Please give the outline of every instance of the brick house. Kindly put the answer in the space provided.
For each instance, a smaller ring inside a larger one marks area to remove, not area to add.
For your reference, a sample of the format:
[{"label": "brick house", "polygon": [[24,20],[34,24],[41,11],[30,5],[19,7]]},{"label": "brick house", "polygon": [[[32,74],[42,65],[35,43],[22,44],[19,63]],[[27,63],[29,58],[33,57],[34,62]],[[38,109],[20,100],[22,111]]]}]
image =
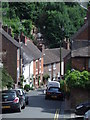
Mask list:
[{"label": "brick house", "polygon": [[71,39],[72,43],[71,60],[71,62],[72,68],[80,70],[80,71],[85,70],[90,71],[90,33],[89,35],[90,27],[90,6],[88,9],[87,15],[87,19],[82,27],[78,30],[76,34],[73,35]]},{"label": "brick house", "polygon": [[[43,73],[43,56],[41,52],[37,47],[38,46],[35,46],[33,42],[31,41],[33,40],[31,40],[25,36],[23,36],[25,35],[21,33],[20,38],[16,35],[15,38],[18,42],[22,44],[21,47],[22,45],[22,52],[23,52],[27,55],[23,55],[22,58],[24,61],[22,61],[22,65],[23,63],[25,67],[26,66],[29,65],[29,61],[30,63],[30,69],[27,68],[29,68],[29,67],[25,68],[28,70],[26,70],[28,74],[28,71],[30,70],[30,77],[29,77],[26,79],[32,79],[32,82],[35,87],[37,87],[42,83]],[[26,57],[24,56],[27,56],[30,61],[24,59],[26,59]],[[23,72],[25,76],[27,76],[25,71]],[[26,62],[26,63],[23,62],[27,61]],[[31,80],[27,80],[29,81]]]},{"label": "brick house", "polygon": [[17,88],[20,77],[20,46],[17,41],[16,41],[6,32],[9,32],[9,30],[6,25],[4,31],[1,27],[0,32],[0,36],[2,36],[2,52],[6,52],[7,53],[3,56],[2,57],[2,61],[4,66],[13,79],[16,86]]},{"label": "brick house", "polygon": [[64,64],[64,58],[68,53],[69,55],[70,50],[69,50],[62,48],[61,49],[61,72],[60,69],[60,48],[56,48],[52,49],[45,49],[44,52],[44,75],[47,74],[50,76],[50,80],[56,80],[60,79],[60,72],[62,77],[63,76],[65,71]]}]

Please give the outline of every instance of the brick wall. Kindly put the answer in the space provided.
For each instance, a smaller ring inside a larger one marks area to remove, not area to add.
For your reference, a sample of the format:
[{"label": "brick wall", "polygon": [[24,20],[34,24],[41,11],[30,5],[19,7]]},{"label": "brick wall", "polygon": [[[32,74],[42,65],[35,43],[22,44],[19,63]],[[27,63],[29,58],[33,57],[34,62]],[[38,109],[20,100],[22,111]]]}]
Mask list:
[{"label": "brick wall", "polygon": [[60,74],[60,63],[56,63],[56,68],[55,71],[54,69],[52,73],[52,69],[53,63],[51,66],[51,71],[49,71],[48,66],[50,65],[45,65],[44,68],[44,74],[46,74],[50,75],[51,73],[51,78],[55,72],[56,76],[57,75],[59,71]]},{"label": "brick wall", "polygon": [[86,28],[88,29],[86,29],[81,33],[77,36],[77,41],[78,39],[81,40],[89,40],[88,27]]},{"label": "brick wall", "polygon": [[80,70],[80,71],[85,70],[86,70],[90,71],[90,69],[88,67],[88,59],[90,58],[81,58],[77,57],[79,58],[72,58],[71,60],[72,68]]},{"label": "brick wall", "polygon": [[71,108],[75,108],[76,105],[82,103],[83,102],[90,101],[90,94],[89,90],[88,90],[81,88],[73,88],[72,90],[71,88],[70,98],[69,98],[71,102]]},{"label": "brick wall", "polygon": [[2,51],[6,51],[6,56],[4,56],[3,60],[4,66],[8,72],[12,77],[16,84],[17,80],[17,47],[15,47],[8,39],[7,41],[7,37],[6,39],[3,35],[2,38]]}]

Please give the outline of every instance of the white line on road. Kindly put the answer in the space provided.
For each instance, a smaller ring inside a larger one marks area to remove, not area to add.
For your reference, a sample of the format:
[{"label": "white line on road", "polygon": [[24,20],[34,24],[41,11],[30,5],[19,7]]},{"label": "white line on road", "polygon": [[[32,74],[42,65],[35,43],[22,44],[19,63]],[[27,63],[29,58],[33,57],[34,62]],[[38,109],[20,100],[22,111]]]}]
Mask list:
[{"label": "white line on road", "polygon": [[58,120],[59,114],[60,109],[56,109],[56,114],[55,112],[54,120]]}]

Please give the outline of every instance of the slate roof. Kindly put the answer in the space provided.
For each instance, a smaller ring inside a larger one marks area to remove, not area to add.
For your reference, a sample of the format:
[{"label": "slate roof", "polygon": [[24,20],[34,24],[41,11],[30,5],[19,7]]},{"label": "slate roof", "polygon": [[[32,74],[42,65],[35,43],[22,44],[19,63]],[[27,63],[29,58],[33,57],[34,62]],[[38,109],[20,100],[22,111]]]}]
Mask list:
[{"label": "slate roof", "polygon": [[74,40],[72,44],[72,50],[75,50],[80,48],[89,46],[90,44],[90,40]]},{"label": "slate roof", "polygon": [[26,45],[29,50],[31,55],[34,59],[35,60],[36,60],[42,57],[42,53],[41,52],[37,47],[38,46],[36,46],[29,40],[27,40]]},{"label": "slate roof", "polygon": [[[56,48],[52,49],[45,49],[45,51],[44,54],[45,52],[44,59],[44,65],[55,63],[60,62],[60,48]],[[61,49],[62,53],[61,54],[62,61],[66,55],[69,54],[70,50],[69,50],[62,48]]]},{"label": "slate roof", "polygon": [[90,46],[86,46],[88,47],[83,47],[72,51],[71,53],[71,57],[90,57]]},{"label": "slate roof", "polygon": [[13,38],[6,32],[1,28],[0,27],[0,32],[2,35],[3,36],[6,38],[8,39],[6,40],[8,40],[17,47],[19,48],[20,46],[20,44]]},{"label": "slate roof", "polygon": [[24,65],[31,62],[34,58],[32,57],[30,51],[27,47],[27,45],[26,47],[24,43],[21,43],[21,54],[23,57],[23,63]]}]

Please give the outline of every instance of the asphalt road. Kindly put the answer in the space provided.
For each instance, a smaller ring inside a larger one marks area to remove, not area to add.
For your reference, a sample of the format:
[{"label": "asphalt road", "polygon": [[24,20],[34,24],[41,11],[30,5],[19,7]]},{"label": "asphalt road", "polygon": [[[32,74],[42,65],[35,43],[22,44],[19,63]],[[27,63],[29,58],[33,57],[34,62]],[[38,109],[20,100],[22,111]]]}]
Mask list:
[{"label": "asphalt road", "polygon": [[44,90],[38,89],[39,90],[30,91],[32,92],[28,93],[29,99],[29,104],[26,106],[27,107],[20,112],[21,113],[17,112],[9,112],[9,111],[5,113],[2,114],[2,118],[3,118],[2,120],[4,120],[6,118],[9,120],[8,118],[11,118],[10,120],[13,119],[14,120],[14,119],[18,120],[16,119],[20,118],[18,119],[23,118],[29,118],[29,120],[30,120],[30,117],[33,120],[38,119],[38,120],[42,119],[40,120],[44,119],[59,120],[60,117],[60,120],[67,120],[72,117],[71,116],[70,114],[64,115],[64,101],[56,100],[45,100],[45,97]]}]

